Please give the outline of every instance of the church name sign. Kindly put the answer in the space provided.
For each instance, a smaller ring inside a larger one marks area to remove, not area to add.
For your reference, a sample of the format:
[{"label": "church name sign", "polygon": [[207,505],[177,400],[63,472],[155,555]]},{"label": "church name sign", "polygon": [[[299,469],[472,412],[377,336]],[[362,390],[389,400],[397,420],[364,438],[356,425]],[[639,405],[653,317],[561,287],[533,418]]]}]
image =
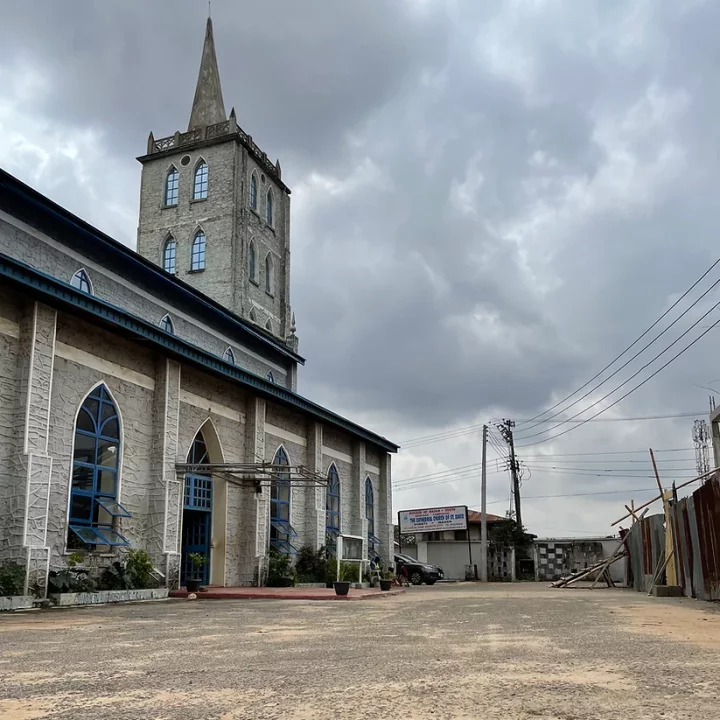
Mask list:
[{"label": "church name sign", "polygon": [[452,530],[467,530],[467,506],[443,507],[419,509],[402,511],[398,513],[400,533],[405,534]]}]

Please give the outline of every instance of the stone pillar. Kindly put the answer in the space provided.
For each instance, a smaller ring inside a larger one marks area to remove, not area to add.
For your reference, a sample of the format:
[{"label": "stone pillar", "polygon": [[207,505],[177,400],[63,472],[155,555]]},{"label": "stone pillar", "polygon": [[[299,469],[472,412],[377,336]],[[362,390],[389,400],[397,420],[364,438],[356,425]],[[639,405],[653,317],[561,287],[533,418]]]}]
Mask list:
[{"label": "stone pillar", "polygon": [[[326,487],[322,486],[307,486],[305,494],[305,531],[304,535],[308,543],[316,550],[325,544],[326,505],[325,500]],[[322,447],[323,443],[323,426],[317,422],[308,422],[307,466],[310,471],[323,475]]]},{"label": "stone pillar", "polygon": [[377,528],[377,536],[381,542],[380,551],[387,564],[394,563],[394,517],[392,509],[391,459],[390,453],[381,453],[380,464],[379,487],[377,493],[376,507],[378,506],[380,523]]},{"label": "stone pillar", "polygon": [[[265,441],[266,401],[256,397],[250,397],[248,402],[247,423],[246,428],[247,436],[246,441],[248,452],[247,462],[258,463],[265,461]],[[254,551],[255,563],[259,573],[264,569],[264,561],[267,555],[269,522],[270,514],[270,488],[265,484],[260,492],[255,494],[255,542]],[[267,482],[268,478],[262,478],[263,482]]]},{"label": "stone pillar", "polygon": [[178,362],[165,358],[158,361],[155,378],[153,455],[151,466],[151,486],[148,508],[147,550],[156,564],[166,574],[166,586],[172,589],[179,587],[180,580],[181,524],[182,500],[184,477],[175,471],[176,461],[185,462],[184,458],[179,457],[179,420],[181,367]]},{"label": "stone pillar", "polygon": [[365,480],[367,476],[366,465],[366,448],[364,442],[356,441],[353,445],[353,482],[357,491],[354,513],[351,519],[350,534],[363,537],[363,553],[366,558],[368,552],[367,533],[368,526],[365,511]]},{"label": "stone pillar", "polygon": [[48,449],[57,314],[54,309],[36,302],[28,305],[19,327],[18,377],[19,381],[19,400],[16,418],[17,443],[16,466],[17,492],[14,506],[17,512],[11,515],[10,522],[15,524],[15,532],[11,534],[16,540],[13,556],[26,565],[25,595],[34,588],[42,598],[46,594],[50,552],[47,542],[47,528],[52,462]]}]

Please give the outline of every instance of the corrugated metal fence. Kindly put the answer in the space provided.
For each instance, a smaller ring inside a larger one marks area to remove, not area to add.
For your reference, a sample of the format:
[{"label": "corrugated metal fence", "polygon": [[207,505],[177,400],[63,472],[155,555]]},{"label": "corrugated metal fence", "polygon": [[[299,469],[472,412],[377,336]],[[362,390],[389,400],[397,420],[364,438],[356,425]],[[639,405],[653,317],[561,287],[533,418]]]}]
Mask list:
[{"label": "corrugated metal fence", "polygon": [[[705,600],[720,600],[720,480],[716,476],[706,482],[690,496],[670,503],[670,520],[673,525],[673,542],[678,581],[687,597],[695,597]],[[663,564],[665,551],[665,515],[656,515],[645,518],[633,526],[625,537],[630,556],[630,581],[635,590],[648,593],[655,572]],[[665,580],[661,577],[658,582],[662,584]]]}]

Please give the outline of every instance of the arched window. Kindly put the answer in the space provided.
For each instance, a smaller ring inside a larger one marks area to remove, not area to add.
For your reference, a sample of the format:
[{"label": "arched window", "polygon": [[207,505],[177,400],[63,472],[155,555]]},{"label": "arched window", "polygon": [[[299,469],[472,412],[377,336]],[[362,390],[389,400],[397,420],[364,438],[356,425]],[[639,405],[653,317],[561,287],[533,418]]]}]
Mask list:
[{"label": "arched window", "polygon": [[234,365],[236,361],[234,352],[231,347],[228,347],[224,353],[223,358],[225,361]]},{"label": "arched window", "polygon": [[334,554],[336,547],[336,541],[340,531],[340,481],[338,472],[334,463],[328,468],[328,482],[326,490],[326,544],[328,549]]},{"label": "arched window", "polygon": [[105,386],[100,384],[83,401],[76,420],[74,441],[69,520],[68,547],[82,547],[87,545],[126,546],[130,543],[114,529],[115,518],[132,516],[127,510],[117,502],[119,462],[121,442],[119,418],[115,404]]},{"label": "arched window", "polygon": [[93,288],[89,277],[87,273],[84,269],[79,269],[72,277],[70,283],[71,285],[81,291],[91,295],[93,294]]},{"label": "arched window", "polygon": [[208,166],[203,159],[197,166],[194,173],[193,196],[193,200],[204,199],[208,197]]},{"label": "arched window", "polygon": [[191,271],[201,271],[205,269],[206,243],[206,236],[202,230],[198,230],[195,235],[192,243],[191,254]]},{"label": "arched window", "polygon": [[272,323],[270,319],[266,320],[265,329],[271,333],[273,332]]},{"label": "arched window", "polygon": [[265,289],[268,294],[272,294],[274,290],[274,266],[273,259],[271,253],[267,253],[265,260]]},{"label": "arched window", "polygon": [[253,172],[250,179],[250,206],[253,210],[257,210],[257,175]]},{"label": "arched window", "polygon": [[266,221],[268,225],[273,226],[273,197],[272,190],[270,187],[267,192],[266,199]]},{"label": "arched window", "polygon": [[252,281],[256,281],[256,274],[257,270],[256,263],[256,252],[255,245],[253,241],[251,241],[248,248],[248,273],[249,277]]},{"label": "arched window", "polygon": [[290,523],[290,501],[291,495],[290,472],[281,468],[290,464],[286,451],[282,446],[277,450],[272,464],[279,467],[275,469],[271,482],[270,545],[278,551],[288,554],[294,554],[296,550],[291,541],[297,536]]},{"label": "arched window", "polygon": [[255,323],[257,322],[256,315],[254,309],[251,309],[249,314],[249,318],[251,322]]},{"label": "arched window", "polygon": [[166,177],[165,190],[165,206],[173,206],[178,204],[179,184],[179,172],[174,166],[169,169]]},{"label": "arched window", "polygon": [[374,493],[371,478],[367,477],[365,483],[365,505],[367,525],[368,551],[368,556],[373,560],[377,552],[378,539],[375,535],[375,522]]},{"label": "arched window", "polygon": [[273,383],[275,382],[273,373],[271,372],[273,371],[269,371],[267,374],[266,378],[269,382]]},{"label": "arched window", "polygon": [[160,327],[166,332],[170,334],[174,334],[175,330],[174,329],[174,325],[172,320],[167,313],[160,321]]},{"label": "arched window", "polygon": [[165,242],[163,250],[163,268],[167,273],[175,274],[176,270],[176,264],[177,244],[175,239],[170,235]]}]

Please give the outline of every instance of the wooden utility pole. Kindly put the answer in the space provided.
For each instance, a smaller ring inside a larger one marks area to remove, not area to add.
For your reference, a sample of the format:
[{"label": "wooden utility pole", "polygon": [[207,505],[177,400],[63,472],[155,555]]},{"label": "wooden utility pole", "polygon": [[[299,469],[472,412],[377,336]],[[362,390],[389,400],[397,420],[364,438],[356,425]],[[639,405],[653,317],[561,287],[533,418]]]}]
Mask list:
[{"label": "wooden utility pole", "polygon": [[677,585],[677,568],[673,553],[674,543],[673,534],[673,524],[670,509],[670,501],[673,497],[673,491],[666,492],[661,483],[657,466],[653,450],[650,447],[649,451],[656,479],[663,503],[665,519],[665,557],[666,585]]},{"label": "wooden utility pole", "polygon": [[483,425],[482,440],[482,460],[481,483],[481,542],[480,565],[480,580],[484,582],[488,581],[488,543],[486,502],[487,488],[487,474],[486,470],[487,458],[487,436],[488,430],[487,425]]},{"label": "wooden utility pole", "polygon": [[515,456],[514,439],[512,430],[515,426],[515,422],[505,418],[502,423],[497,426],[499,430],[508,445],[510,453],[509,461],[513,486],[513,490],[515,510],[515,519],[519,530],[522,532],[523,528],[522,522],[518,463]]}]

